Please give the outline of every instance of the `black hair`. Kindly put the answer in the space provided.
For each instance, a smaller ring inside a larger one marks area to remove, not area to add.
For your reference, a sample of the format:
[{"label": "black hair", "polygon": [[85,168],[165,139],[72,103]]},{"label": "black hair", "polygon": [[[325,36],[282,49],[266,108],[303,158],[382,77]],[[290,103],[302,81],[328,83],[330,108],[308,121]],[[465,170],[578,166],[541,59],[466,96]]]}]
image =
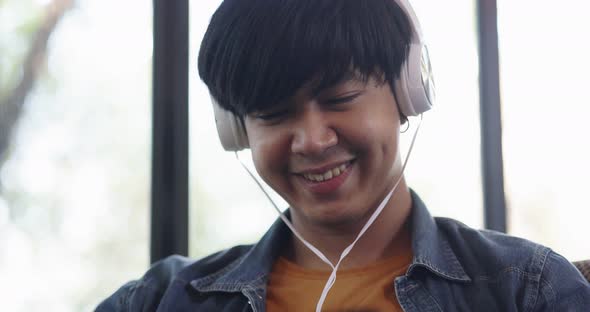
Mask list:
[{"label": "black hair", "polygon": [[407,57],[412,33],[409,19],[394,0],[224,0],[212,17],[200,49],[198,63],[200,77],[208,87],[211,94],[222,107],[241,117],[253,112],[265,110],[292,97],[302,86],[313,80],[317,88],[331,86],[353,71],[365,79],[377,75],[392,86],[399,75],[402,64]]}]

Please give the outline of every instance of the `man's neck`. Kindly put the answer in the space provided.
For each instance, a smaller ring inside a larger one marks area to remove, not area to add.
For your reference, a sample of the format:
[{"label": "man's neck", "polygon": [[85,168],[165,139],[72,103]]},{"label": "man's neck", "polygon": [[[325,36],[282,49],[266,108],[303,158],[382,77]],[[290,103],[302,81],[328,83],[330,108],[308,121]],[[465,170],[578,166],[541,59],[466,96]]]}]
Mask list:
[{"label": "man's neck", "polygon": [[[411,249],[411,239],[408,219],[412,205],[411,195],[403,179],[379,216],[355,245],[351,252],[340,265],[340,269],[363,267],[376,261],[388,258]],[[374,210],[373,209],[369,215],[351,226],[335,227],[319,227],[295,225],[303,237],[322,252],[333,264],[337,263],[343,250],[354,241]],[[305,268],[313,269],[328,270],[329,266],[310,250],[300,241],[292,235],[292,239],[289,247],[285,250],[284,257]]]}]

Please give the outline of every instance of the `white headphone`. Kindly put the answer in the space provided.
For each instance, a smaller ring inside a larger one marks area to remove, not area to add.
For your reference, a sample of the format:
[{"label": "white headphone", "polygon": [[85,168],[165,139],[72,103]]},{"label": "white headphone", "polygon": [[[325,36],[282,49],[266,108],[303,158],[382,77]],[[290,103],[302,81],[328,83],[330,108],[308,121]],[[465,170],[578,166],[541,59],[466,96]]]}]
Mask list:
[{"label": "white headphone", "polygon": [[[400,75],[394,84],[394,94],[402,114],[406,116],[417,116],[428,110],[432,107],[435,97],[435,88],[430,60],[427,48],[423,40],[420,24],[413,9],[407,0],[395,0],[409,18],[413,34],[410,44],[407,59],[402,65]],[[238,151],[249,147],[248,137],[242,120],[231,112],[222,108],[212,96],[212,100],[216,124],[221,143],[223,147],[226,151]]]}]

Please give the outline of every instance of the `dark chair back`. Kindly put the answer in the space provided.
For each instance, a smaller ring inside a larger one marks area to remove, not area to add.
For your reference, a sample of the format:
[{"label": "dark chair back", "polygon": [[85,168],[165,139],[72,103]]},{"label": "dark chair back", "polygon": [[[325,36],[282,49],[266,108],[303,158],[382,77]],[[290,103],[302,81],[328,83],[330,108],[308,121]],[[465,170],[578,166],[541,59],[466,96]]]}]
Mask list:
[{"label": "dark chair back", "polygon": [[585,261],[581,261],[573,262],[573,263],[578,269],[586,279],[589,283],[590,281],[590,260],[583,260]]}]

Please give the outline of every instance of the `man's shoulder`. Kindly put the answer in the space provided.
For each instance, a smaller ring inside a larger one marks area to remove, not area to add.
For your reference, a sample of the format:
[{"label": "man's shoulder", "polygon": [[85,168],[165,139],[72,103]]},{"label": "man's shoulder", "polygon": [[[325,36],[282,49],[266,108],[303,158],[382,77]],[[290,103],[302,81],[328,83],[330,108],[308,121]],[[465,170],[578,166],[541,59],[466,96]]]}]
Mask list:
[{"label": "man's shoulder", "polygon": [[526,252],[538,252],[539,248],[548,252],[549,248],[524,238],[519,237],[496,231],[484,229],[476,229],[454,219],[442,217],[435,218],[439,230],[451,243],[460,244],[464,244],[468,247],[476,248],[476,250],[481,249],[492,251],[497,254],[511,253],[516,249],[520,249]]},{"label": "man's shoulder", "polygon": [[141,279],[142,283],[150,287],[164,290],[176,279],[180,279],[188,282],[191,280],[201,278],[224,270],[228,268],[250,250],[253,245],[239,245],[223,250],[219,251],[199,259],[193,259],[186,257],[177,255],[173,255],[154,263]]},{"label": "man's shoulder", "polygon": [[140,279],[129,282],[118,289],[115,293],[105,300],[97,307],[96,311],[100,312],[113,311],[155,311],[165,293],[169,289],[173,282],[178,282],[189,283],[191,280],[201,278],[227,269],[251,249],[252,245],[241,245],[217,252],[197,260],[177,255],[170,256],[155,263],[151,267]]},{"label": "man's shoulder", "polygon": [[187,280],[191,280],[200,278],[211,275],[215,273],[223,271],[230,267],[245,255],[249,251],[252,249],[253,245],[239,245],[212,254],[200,259],[191,261],[192,262],[185,266],[182,272],[178,272],[178,277]]},{"label": "man's shoulder", "polygon": [[524,273],[540,275],[544,264],[552,250],[545,246],[526,239],[491,230],[474,229],[454,219],[439,217],[435,218],[439,232],[448,242],[451,248],[465,268],[473,274],[489,276],[508,270],[520,270]]},{"label": "man's shoulder", "polygon": [[531,304],[536,310],[579,311],[579,307],[588,307],[590,303],[590,287],[584,278],[571,262],[551,249],[547,247],[529,240],[494,231],[473,229],[458,221],[447,218],[435,218],[439,235],[443,236],[460,263],[475,284],[487,287],[507,287],[506,281],[513,289],[528,289],[535,299]]}]

